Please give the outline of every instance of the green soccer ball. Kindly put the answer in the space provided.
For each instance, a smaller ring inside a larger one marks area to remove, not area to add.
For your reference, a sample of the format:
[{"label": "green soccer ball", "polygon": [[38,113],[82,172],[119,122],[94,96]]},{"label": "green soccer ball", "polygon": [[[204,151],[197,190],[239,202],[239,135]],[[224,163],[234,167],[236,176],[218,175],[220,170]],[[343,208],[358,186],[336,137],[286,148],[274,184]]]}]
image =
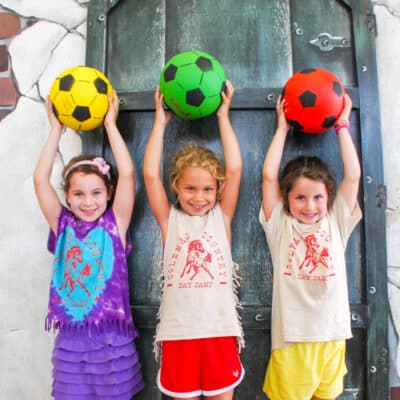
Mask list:
[{"label": "green soccer ball", "polygon": [[168,61],[161,72],[160,81],[160,91],[163,95],[165,105],[177,115],[182,118],[193,120],[205,117],[214,113],[219,107],[222,101],[221,92],[225,87],[226,77],[225,72],[220,63],[211,55],[201,51],[185,51],[174,56]]}]

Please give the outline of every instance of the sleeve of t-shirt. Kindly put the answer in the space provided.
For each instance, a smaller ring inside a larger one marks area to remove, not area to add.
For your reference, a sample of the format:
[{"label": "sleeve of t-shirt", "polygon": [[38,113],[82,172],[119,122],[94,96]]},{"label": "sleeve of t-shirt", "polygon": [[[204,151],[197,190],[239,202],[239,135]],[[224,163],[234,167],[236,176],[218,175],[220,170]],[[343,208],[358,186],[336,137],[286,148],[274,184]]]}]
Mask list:
[{"label": "sleeve of t-shirt", "polygon": [[332,213],[338,224],[341,236],[343,243],[346,243],[352,232],[362,217],[362,213],[358,201],[353,210],[350,210],[341,192],[339,191],[336,197],[332,207]]},{"label": "sleeve of t-shirt", "polygon": [[283,201],[278,201],[272,211],[270,218],[267,220],[264,213],[262,205],[261,205],[259,216],[259,221],[261,224],[267,237],[267,238],[275,236],[277,227],[278,227],[282,220],[283,206]]}]

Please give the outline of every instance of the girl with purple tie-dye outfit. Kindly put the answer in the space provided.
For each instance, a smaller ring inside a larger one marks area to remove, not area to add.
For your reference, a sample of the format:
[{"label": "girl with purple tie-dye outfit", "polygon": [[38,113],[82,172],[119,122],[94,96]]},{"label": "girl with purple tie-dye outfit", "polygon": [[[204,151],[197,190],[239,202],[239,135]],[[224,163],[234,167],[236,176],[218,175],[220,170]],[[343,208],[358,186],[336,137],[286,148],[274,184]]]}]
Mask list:
[{"label": "girl with purple tie-dye outfit", "polygon": [[73,158],[64,169],[64,191],[68,208],[64,207],[50,181],[53,166],[62,132],[64,128],[53,113],[51,102],[47,99],[46,106],[51,128],[34,172],[34,184],[40,207],[50,227],[48,250],[55,254],[50,289],[49,309],[46,321],[46,329],[58,331],[53,352],[53,397],[58,400],[130,399],[143,388],[141,367],[134,344],[137,332],[132,319],[129,301],[127,256],[132,248],[128,231],[134,203],[134,167],[127,148],[116,125],[118,113],[118,98],[114,92],[114,99],[109,98],[110,107],[104,121],[105,128],[118,171],[118,180],[114,183],[114,175],[111,167],[103,158],[92,155],[83,155]]}]

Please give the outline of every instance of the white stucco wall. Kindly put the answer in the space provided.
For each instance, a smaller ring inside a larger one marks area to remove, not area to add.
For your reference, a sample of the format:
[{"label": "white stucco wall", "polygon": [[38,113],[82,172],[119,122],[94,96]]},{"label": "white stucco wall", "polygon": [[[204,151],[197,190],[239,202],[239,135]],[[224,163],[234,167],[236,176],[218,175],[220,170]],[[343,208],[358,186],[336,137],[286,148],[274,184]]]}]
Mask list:
[{"label": "white stucco wall", "polygon": [[[43,102],[56,75],[69,66],[83,64],[85,60],[86,10],[88,1],[68,0],[0,0],[0,10],[13,12],[26,19],[31,18],[38,19],[37,23],[24,29],[22,33],[11,40],[8,51],[10,56],[12,71],[21,96],[15,110],[0,122],[0,208],[2,212],[0,235],[0,305],[1,309],[0,328],[0,400],[41,400],[50,399],[51,377],[51,365],[50,360],[53,336],[43,331],[47,302],[47,293],[50,276],[51,257],[44,247],[48,229],[37,205],[32,183],[32,173],[40,150],[49,129]],[[400,0],[373,1],[377,22],[378,35],[376,39],[378,64],[384,153],[385,180],[388,196],[387,215],[388,283],[394,329],[390,329],[390,354],[392,362],[390,374],[390,386],[400,386],[397,350],[397,334],[400,330],[400,199],[400,158],[395,150],[400,148],[400,137],[398,130],[400,119],[397,107],[400,103],[400,45]],[[60,172],[64,161],[81,152],[81,141],[77,134],[71,131],[63,135],[54,175]]]},{"label": "white stucco wall", "polygon": [[[33,169],[49,129],[43,102],[56,75],[67,67],[85,64],[86,24],[87,9],[84,2],[69,0],[0,0],[0,11],[14,12],[22,17],[24,30],[10,41],[8,49],[12,72],[21,96],[14,111],[0,122],[0,206],[1,210],[0,251],[0,399],[5,400],[45,400],[51,398],[51,352],[54,335],[44,333],[44,317],[46,313],[50,270],[52,259],[44,247],[48,229],[36,202],[32,181]],[[72,130],[63,135],[54,175],[59,177],[63,159],[67,160],[81,151],[80,137]],[[39,21],[32,25],[27,24],[28,18]]]},{"label": "white stucco wall", "polygon": [[387,208],[386,213],[388,280],[388,291],[391,314],[391,323],[389,329],[390,359],[390,386],[400,386],[400,353],[398,341],[398,335],[400,331],[400,206],[400,159],[398,152],[400,141],[399,129],[400,123],[400,114],[397,109],[400,103],[400,80],[399,76],[400,66],[400,0],[388,0],[386,1],[374,1],[374,11],[376,16],[378,33],[376,41],[378,73],[380,96],[380,104],[382,129],[385,183],[387,187]]}]

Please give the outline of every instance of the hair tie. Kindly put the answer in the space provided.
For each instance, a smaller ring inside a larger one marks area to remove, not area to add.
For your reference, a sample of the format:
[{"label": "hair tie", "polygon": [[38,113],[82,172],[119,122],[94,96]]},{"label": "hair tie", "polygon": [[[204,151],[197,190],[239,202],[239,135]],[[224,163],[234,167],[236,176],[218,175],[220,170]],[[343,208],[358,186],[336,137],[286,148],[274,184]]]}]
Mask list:
[{"label": "hair tie", "polygon": [[84,165],[92,165],[96,166],[100,173],[104,175],[109,179],[110,179],[110,165],[106,163],[106,161],[101,157],[97,157],[92,160],[85,160],[79,161],[70,166],[67,170],[64,175],[64,179],[68,176],[70,172],[79,166]]},{"label": "hair tie", "polygon": [[350,122],[347,120],[339,120],[335,123],[334,130],[336,134],[338,134],[340,129],[345,128],[350,129]]}]

